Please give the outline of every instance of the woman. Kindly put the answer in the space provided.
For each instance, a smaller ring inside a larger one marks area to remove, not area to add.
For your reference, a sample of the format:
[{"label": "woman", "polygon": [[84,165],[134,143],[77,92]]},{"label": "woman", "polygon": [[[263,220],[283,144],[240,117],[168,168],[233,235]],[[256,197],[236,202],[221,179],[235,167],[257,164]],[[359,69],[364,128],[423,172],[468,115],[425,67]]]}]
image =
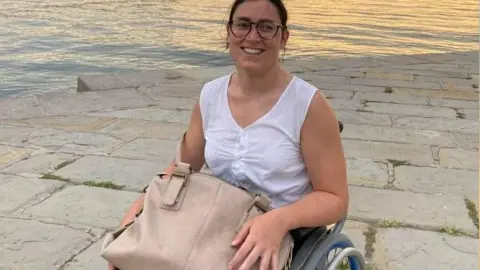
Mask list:
[{"label": "woman", "polygon": [[[337,121],[334,112],[321,92],[310,84],[284,70],[280,65],[279,52],[285,49],[289,36],[287,25],[287,11],[281,0],[235,0],[232,6],[227,27],[227,47],[236,64],[236,72],[206,83],[194,108],[181,150],[184,162],[191,164],[193,170],[200,170],[205,162],[216,177],[253,191],[260,191],[271,197],[273,210],[248,222],[232,241],[232,245],[237,246],[238,250],[229,265],[229,269],[248,269],[259,259],[262,269],[277,269],[277,251],[285,234],[292,233],[297,248],[301,240],[293,233],[303,228],[320,227],[337,222],[346,215],[348,206],[348,188],[346,178],[346,168]],[[137,201],[122,221],[123,225],[133,218],[142,203],[143,197]],[[171,173],[172,166],[166,172]]]}]

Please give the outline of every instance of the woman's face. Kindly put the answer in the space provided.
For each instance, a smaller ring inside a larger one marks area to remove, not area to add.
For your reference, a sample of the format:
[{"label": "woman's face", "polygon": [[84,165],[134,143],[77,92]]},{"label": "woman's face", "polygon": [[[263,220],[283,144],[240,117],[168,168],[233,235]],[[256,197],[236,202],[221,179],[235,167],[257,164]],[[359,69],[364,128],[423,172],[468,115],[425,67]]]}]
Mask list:
[{"label": "woman's face", "polygon": [[280,50],[283,50],[288,39],[288,32],[281,29],[281,20],[278,12],[275,6],[267,0],[256,0],[252,1],[246,1],[238,6],[232,18],[233,23],[229,24],[227,41],[229,45],[230,53],[238,67],[254,71],[261,72],[277,64]]}]

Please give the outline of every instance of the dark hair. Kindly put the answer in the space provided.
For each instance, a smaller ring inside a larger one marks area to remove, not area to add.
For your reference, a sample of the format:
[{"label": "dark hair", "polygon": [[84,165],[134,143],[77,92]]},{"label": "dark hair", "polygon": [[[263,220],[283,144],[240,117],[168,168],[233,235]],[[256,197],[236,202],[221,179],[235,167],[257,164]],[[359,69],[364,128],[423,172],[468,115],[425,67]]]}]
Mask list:
[{"label": "dark hair", "polygon": [[[283,27],[283,29],[287,29],[288,13],[286,8],[282,0],[269,0],[269,2],[273,4],[276,8],[278,12],[279,16],[281,20],[281,24]],[[233,17],[234,14],[239,5],[247,1],[248,0],[235,0],[233,4],[232,5],[229,17],[229,22],[232,21]]]}]

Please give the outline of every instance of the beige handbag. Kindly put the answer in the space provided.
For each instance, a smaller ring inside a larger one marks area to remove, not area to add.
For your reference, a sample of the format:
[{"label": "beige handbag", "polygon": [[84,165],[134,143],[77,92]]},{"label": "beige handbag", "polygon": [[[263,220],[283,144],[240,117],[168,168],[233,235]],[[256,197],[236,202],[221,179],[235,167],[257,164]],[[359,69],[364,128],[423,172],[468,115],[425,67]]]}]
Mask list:
[{"label": "beige handbag", "polygon": [[[177,149],[176,166],[171,179],[162,179],[156,177],[152,180],[146,191],[143,209],[140,215],[130,223],[110,233],[105,237],[101,251],[101,256],[119,269],[127,270],[226,270],[237,249],[231,246],[231,242],[238,231],[249,218],[260,215],[269,210],[269,199],[261,194],[252,194],[203,172],[191,172],[190,165],[180,162],[180,143]],[[293,243],[291,235],[287,233],[283,239],[278,258],[278,270],[290,268]],[[252,269],[259,269],[259,261]]]}]

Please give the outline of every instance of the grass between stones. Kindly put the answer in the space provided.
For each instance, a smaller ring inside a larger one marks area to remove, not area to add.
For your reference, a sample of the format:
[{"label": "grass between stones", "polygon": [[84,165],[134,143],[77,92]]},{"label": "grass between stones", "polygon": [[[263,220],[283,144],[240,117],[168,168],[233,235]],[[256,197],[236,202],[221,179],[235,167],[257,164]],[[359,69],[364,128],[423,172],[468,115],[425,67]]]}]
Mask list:
[{"label": "grass between stones", "polygon": [[451,225],[441,225],[438,230],[440,233],[444,233],[449,235],[454,236],[469,235],[467,234],[461,230]]},{"label": "grass between stones", "polygon": [[376,241],[377,228],[375,226],[371,225],[369,225],[367,229],[363,232],[363,234],[366,238],[365,247],[365,256],[366,260],[371,260],[373,257],[374,249],[374,245]]},{"label": "grass between stones", "polygon": [[464,199],[464,200],[466,207],[468,211],[468,214],[472,221],[475,226],[476,226],[477,230],[479,229],[479,222],[478,211],[475,202],[467,198]]},{"label": "grass between stones", "polygon": [[394,91],[392,87],[385,87],[384,92],[387,93],[393,93]]},{"label": "grass between stones", "polygon": [[81,184],[88,186],[104,188],[117,190],[121,190],[126,186],[122,185],[118,185],[114,183],[111,181],[98,181],[100,182],[92,181],[86,181]]},{"label": "grass between stones", "polygon": [[403,166],[407,165],[410,165],[408,161],[400,160],[387,159],[387,161],[393,165],[393,167]]},{"label": "grass between stones", "polygon": [[457,109],[455,109],[456,113],[456,117],[459,119],[465,119],[466,117],[465,113],[462,112]]},{"label": "grass between stones", "polygon": [[474,89],[478,89],[478,84],[472,84],[472,86]]},{"label": "grass between stones", "polygon": [[405,224],[403,222],[395,220],[385,219],[378,222],[377,225],[382,228],[396,228],[405,226]]},{"label": "grass between stones", "polygon": [[[97,187],[116,190],[121,190],[125,188],[125,186],[123,185],[118,185],[114,183],[112,182],[114,181],[95,181],[89,180],[81,183],[81,185],[83,185],[93,187]],[[40,178],[41,179],[55,180],[60,181],[76,184],[71,182],[71,179],[62,177],[51,173],[45,173],[47,174],[43,174]]]},{"label": "grass between stones", "polygon": [[71,164],[76,161],[74,160],[70,160],[66,161],[58,165],[53,169],[58,170]]},{"label": "grass between stones", "polygon": [[46,173],[42,175],[43,176],[39,178],[41,179],[45,179],[61,181],[65,182],[69,182],[70,180],[70,179],[55,175],[51,173]]}]

